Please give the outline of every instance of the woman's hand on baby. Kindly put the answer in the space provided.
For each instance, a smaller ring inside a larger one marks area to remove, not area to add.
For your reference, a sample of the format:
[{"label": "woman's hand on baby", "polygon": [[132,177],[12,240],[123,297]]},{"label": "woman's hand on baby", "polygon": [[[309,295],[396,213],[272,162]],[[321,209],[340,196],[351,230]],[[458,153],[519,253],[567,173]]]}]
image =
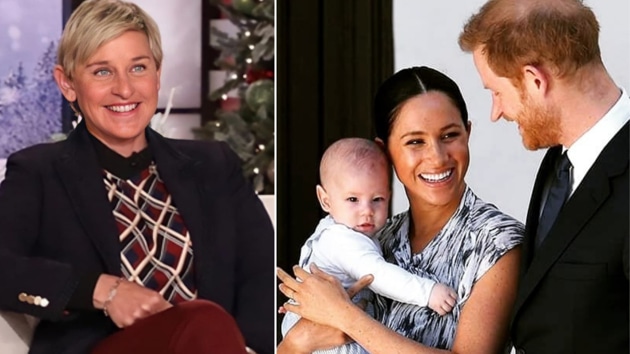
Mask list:
[{"label": "woman's hand on baby", "polygon": [[[113,322],[120,328],[122,328],[130,326],[139,320],[160,312],[161,312],[173,306],[163,298],[161,294],[151,289],[146,288],[134,282],[124,280],[117,286],[115,294],[107,304],[107,313]],[[96,285],[93,298],[94,306],[98,309],[102,309],[117,278],[113,276],[104,274],[99,277]]]},{"label": "woman's hand on baby", "polygon": [[335,328],[315,323],[306,319],[300,319],[293,328],[290,329],[278,349],[278,354],[287,353],[311,353],[317,350],[322,350],[337,347],[345,344],[351,342],[351,339],[341,331]]},{"label": "woman's hand on baby", "polygon": [[282,283],[278,286],[282,293],[296,302],[296,304],[288,302],[283,305],[285,309],[317,323],[334,327],[336,323],[336,317],[343,316],[345,306],[353,305],[350,299],[353,296],[359,291],[372,282],[373,277],[369,275],[361,278],[346,291],[337,278],[322,271],[313,264],[310,268],[311,274],[299,267],[296,266],[292,268],[297,279],[292,277],[281,269],[277,269],[278,277]]},{"label": "woman's hand on baby", "polygon": [[331,304],[337,304],[343,306],[352,305],[351,298],[373,281],[373,276],[364,276],[345,291],[340,282],[334,277],[320,270],[313,264],[310,269],[312,274],[297,266],[293,268],[297,280],[278,267],[277,271],[278,277],[282,283],[279,287],[280,291],[297,303],[287,302],[279,309],[280,313],[291,311],[303,317],[288,333],[277,349],[279,353],[309,353],[318,350],[340,346],[351,341],[345,334],[333,325],[325,325],[329,322],[335,322],[329,316],[340,313]]},{"label": "woman's hand on baby", "polygon": [[[370,284],[373,280],[373,276],[364,276],[348,288],[346,292],[351,300],[357,293]],[[368,305],[366,300],[363,299],[354,304],[364,310]],[[278,309],[278,314],[285,314],[289,311],[282,305]],[[291,277],[281,269],[279,269],[279,278],[282,271],[282,277]],[[316,265],[313,265],[317,271],[321,274],[327,274],[319,269]],[[281,291],[285,287],[281,284],[279,285]]]},{"label": "woman's hand on baby", "polygon": [[436,283],[433,287],[429,299],[428,306],[437,313],[442,316],[452,311],[456,303],[457,299],[457,295],[455,291],[450,287],[440,283]]}]

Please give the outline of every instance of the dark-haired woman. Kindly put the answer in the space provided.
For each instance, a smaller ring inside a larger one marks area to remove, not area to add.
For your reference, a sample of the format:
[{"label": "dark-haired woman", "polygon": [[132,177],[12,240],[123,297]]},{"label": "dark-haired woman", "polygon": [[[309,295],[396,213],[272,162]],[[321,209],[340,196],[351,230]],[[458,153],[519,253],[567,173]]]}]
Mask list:
[{"label": "dark-haired woman", "polygon": [[374,320],[353,304],[345,291],[334,278],[316,269],[310,274],[297,267],[293,270],[301,283],[280,270],[281,292],[297,301],[298,305],[286,304],[286,309],[301,315],[303,319],[278,347],[278,353],[307,353],[334,345],[344,340],[343,332],[371,353],[471,353],[501,353],[506,349],[509,317],[516,295],[519,259],[519,248],[524,230],[521,223],[479,199],[464,181],[469,163],[469,139],[471,128],[465,103],[457,84],[443,74],[428,67],[415,67],[399,71],[381,85],[375,99],[375,122],[378,140],[387,151],[397,175],[404,186],[410,205],[409,210],[393,217],[381,233],[380,239],[386,259],[414,273],[448,285],[457,290],[459,300],[452,312],[443,317],[426,307],[419,307],[382,298],[377,300],[378,320]]}]

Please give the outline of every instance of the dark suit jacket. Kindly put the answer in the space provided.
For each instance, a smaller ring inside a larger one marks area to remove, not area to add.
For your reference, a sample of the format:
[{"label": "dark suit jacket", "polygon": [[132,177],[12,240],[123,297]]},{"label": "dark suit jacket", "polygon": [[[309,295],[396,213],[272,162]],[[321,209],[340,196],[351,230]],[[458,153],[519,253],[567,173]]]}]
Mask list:
[{"label": "dark suit jacket", "polygon": [[[0,187],[0,308],[32,315],[42,319],[34,334],[31,353],[87,353],[93,344],[117,329],[99,310],[63,312],[79,280],[85,274],[94,272],[121,275],[119,234],[106,195],[100,167],[86,128],[81,123],[65,141],[31,147],[9,156],[6,177]],[[272,224],[261,202],[242,175],[240,160],[224,143],[216,143],[167,139],[147,128],[149,146],[160,173],[189,230],[193,242],[195,271],[199,298],[211,300],[221,305],[235,317],[248,345],[260,353],[272,353],[274,349],[275,288],[274,239]],[[49,303],[45,308],[19,300],[21,293],[46,298]]]},{"label": "dark suit jacket", "polygon": [[519,289],[512,321],[511,335],[518,353],[552,354],[573,353],[629,353],[629,268],[628,264],[629,240],[629,179],[628,175],[629,153],[628,123],[626,124],[606,146],[562,210],[545,240],[538,249],[534,250],[534,239],[540,212],[541,197],[545,183],[561,150],[560,146],[549,149],[541,165],[535,184],[528,212]]}]

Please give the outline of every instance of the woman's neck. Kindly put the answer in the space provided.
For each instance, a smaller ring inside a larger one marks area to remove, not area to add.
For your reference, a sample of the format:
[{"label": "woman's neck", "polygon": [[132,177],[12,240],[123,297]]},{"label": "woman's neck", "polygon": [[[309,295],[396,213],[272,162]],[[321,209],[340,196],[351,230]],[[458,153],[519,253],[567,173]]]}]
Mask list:
[{"label": "woman's neck", "polygon": [[464,194],[465,188],[463,188],[460,196],[447,204],[443,205],[429,205],[423,200],[410,200],[410,222],[409,237],[412,254],[420,253],[442,229],[450,219],[457,209]]}]

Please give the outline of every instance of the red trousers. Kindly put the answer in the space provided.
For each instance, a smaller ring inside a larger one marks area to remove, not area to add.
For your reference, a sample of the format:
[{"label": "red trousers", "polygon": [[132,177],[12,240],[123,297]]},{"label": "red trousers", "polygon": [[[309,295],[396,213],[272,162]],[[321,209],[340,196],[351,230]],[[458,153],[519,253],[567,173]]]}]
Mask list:
[{"label": "red trousers", "polygon": [[167,310],[141,320],[128,327],[121,330],[99,342],[91,354],[204,354],[208,353],[235,354],[246,354],[244,339],[232,316],[217,304],[204,300],[195,300],[181,303]]}]

